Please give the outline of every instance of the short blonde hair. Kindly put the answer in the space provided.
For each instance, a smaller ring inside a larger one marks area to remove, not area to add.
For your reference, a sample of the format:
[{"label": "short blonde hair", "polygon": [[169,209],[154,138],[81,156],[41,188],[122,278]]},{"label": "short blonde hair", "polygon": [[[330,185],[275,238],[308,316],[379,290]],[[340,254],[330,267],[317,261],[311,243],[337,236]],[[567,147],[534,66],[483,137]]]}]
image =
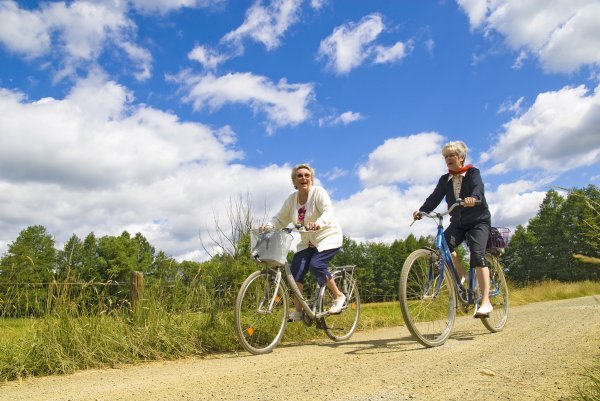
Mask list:
[{"label": "short blonde hair", "polygon": [[297,165],[296,166],[292,168],[291,175],[292,182],[295,189],[297,189],[295,182],[296,175],[298,170],[303,168],[309,170],[311,174],[312,183],[314,184],[314,177],[315,175],[314,170],[309,164],[305,163]]},{"label": "short blonde hair", "polygon": [[468,149],[465,143],[461,141],[454,141],[446,143],[442,149],[442,154],[445,158],[449,154],[456,154],[461,158],[466,159]]}]

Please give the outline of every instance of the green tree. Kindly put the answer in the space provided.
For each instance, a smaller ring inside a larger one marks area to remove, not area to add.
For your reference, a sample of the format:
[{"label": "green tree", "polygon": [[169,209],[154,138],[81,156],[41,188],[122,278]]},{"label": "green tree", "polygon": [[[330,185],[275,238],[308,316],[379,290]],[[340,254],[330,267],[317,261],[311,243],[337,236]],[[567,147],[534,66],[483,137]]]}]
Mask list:
[{"label": "green tree", "polygon": [[107,281],[128,282],[132,271],[148,272],[151,268],[154,257],[154,249],[142,235],[138,233],[132,238],[128,232],[124,231],[119,237],[107,236],[100,238],[97,242],[97,267],[99,276],[102,281]]},{"label": "green tree", "polygon": [[16,240],[9,245],[7,250],[0,263],[0,281],[7,283],[45,283],[53,280],[55,272],[55,263],[56,251],[54,247],[55,242],[53,237],[47,232],[46,228],[40,225],[31,226],[21,231]]}]

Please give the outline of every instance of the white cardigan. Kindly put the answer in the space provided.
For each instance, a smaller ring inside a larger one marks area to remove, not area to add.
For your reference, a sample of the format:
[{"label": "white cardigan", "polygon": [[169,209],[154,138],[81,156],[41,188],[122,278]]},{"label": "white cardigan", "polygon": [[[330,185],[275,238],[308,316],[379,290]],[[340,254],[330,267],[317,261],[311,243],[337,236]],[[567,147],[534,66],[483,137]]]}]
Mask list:
[{"label": "white cardigan", "polygon": [[[306,212],[304,220],[305,224],[313,222],[319,225],[320,229],[316,231],[311,231],[301,232],[300,239],[297,248],[297,252],[308,248],[309,242],[315,245],[319,252],[327,250],[341,247],[343,242],[343,236],[341,227],[335,219],[332,202],[329,196],[324,188],[317,186],[311,186],[306,204]],[[291,223],[295,225],[298,221],[298,190],[288,196],[280,210],[270,221],[270,225],[280,229],[286,227]]]}]

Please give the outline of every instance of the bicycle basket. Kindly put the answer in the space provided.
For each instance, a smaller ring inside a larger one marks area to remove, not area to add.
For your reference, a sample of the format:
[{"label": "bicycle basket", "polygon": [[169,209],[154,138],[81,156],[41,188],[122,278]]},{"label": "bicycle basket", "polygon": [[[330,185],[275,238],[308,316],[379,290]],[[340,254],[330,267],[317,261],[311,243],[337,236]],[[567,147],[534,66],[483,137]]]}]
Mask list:
[{"label": "bicycle basket", "polygon": [[501,227],[491,227],[490,234],[488,239],[487,248],[490,249],[502,249],[507,247],[510,233],[510,229]]},{"label": "bicycle basket", "polygon": [[287,254],[293,238],[291,234],[281,230],[271,230],[267,231],[251,230],[251,256],[265,263],[275,265],[284,265],[287,259]]}]

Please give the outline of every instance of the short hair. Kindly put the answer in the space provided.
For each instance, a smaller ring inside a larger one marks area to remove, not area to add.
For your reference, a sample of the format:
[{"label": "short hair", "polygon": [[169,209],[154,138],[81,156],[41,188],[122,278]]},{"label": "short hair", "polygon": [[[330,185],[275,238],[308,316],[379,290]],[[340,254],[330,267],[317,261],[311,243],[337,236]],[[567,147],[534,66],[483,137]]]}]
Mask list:
[{"label": "short hair", "polygon": [[305,163],[297,165],[296,166],[292,168],[291,175],[292,182],[295,189],[297,189],[295,182],[296,175],[298,170],[303,168],[308,170],[310,171],[313,184],[314,184],[314,177],[315,175],[314,170],[309,164]]},{"label": "short hair", "polygon": [[466,159],[468,149],[465,143],[461,141],[453,141],[445,144],[442,150],[442,154],[445,158],[449,154],[456,154],[461,158]]}]

